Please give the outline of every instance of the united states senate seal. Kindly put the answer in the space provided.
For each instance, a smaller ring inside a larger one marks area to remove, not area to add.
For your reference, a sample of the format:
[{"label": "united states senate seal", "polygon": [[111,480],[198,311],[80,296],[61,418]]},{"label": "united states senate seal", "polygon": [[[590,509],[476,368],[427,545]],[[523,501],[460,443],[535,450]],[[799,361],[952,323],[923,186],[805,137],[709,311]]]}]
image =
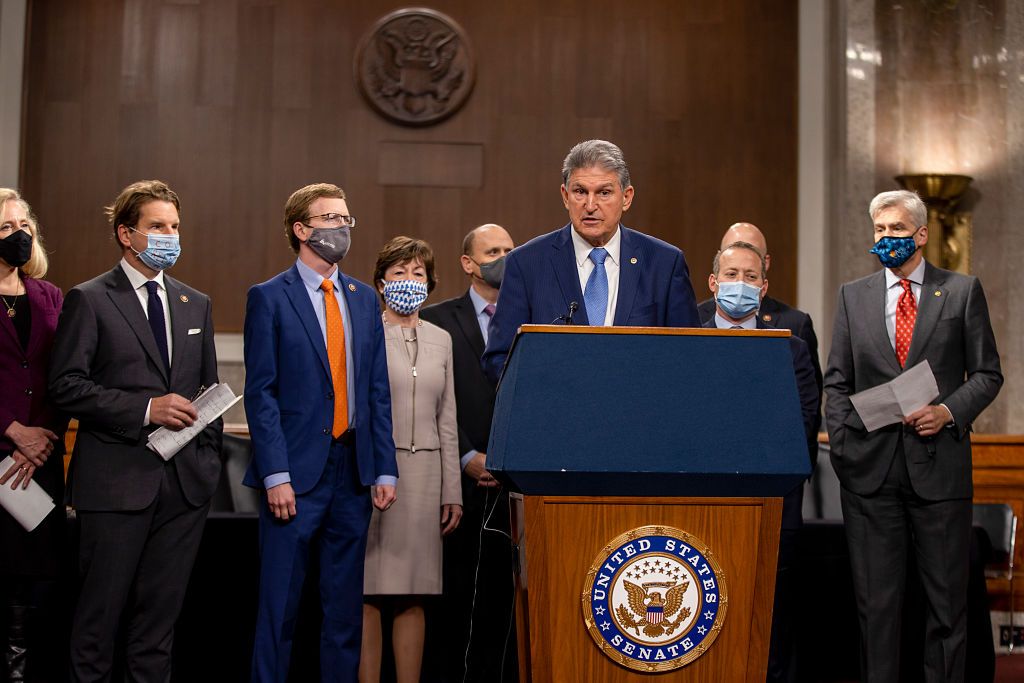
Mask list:
[{"label": "united states senate seal", "polygon": [[644,526],[625,532],[614,539],[598,554],[586,576],[582,598],[582,610],[586,628],[602,652],[620,665],[642,672],[664,672],[684,666],[703,655],[716,639],[723,626],[728,600],[724,573],[704,542],[683,530],[665,526]]}]

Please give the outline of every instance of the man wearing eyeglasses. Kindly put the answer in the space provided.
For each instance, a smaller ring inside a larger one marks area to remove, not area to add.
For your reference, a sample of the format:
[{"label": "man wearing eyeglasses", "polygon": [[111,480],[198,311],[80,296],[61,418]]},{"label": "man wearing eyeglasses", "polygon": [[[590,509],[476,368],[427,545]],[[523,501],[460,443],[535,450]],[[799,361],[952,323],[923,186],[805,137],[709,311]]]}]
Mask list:
[{"label": "man wearing eyeglasses", "polygon": [[382,323],[376,290],[340,272],[355,223],[340,187],[322,182],[294,191],[285,206],[286,236],[298,259],[290,269],[249,289],[244,329],[246,378],[245,405],[254,454],[243,483],[261,490],[260,529],[261,570],[252,681],[286,681],[297,612],[312,544],[318,544],[323,615],[320,668],[322,681],[356,681],[361,642],[363,567],[371,504],[384,511],[395,501],[398,475],[392,436],[391,405]]}]

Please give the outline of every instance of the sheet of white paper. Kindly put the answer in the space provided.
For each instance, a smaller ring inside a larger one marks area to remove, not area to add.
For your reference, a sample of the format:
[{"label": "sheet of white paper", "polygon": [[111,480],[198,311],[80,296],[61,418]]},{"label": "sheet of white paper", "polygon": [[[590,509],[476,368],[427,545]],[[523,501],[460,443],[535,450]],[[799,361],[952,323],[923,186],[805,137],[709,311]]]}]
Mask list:
[{"label": "sheet of white paper", "polygon": [[211,386],[192,402],[198,413],[198,418],[191,426],[175,431],[162,427],[151,433],[148,439],[148,447],[159,455],[165,460],[169,460],[210,423],[219,417],[238,401],[242,396],[236,396],[227,383],[219,383]]},{"label": "sheet of white paper", "polygon": [[856,393],[850,398],[867,431],[873,431],[884,426],[901,422],[903,417],[927,405],[938,396],[937,383],[926,359],[887,383]]},{"label": "sheet of white paper", "polygon": [[924,360],[900,375],[890,383],[903,415],[908,415],[931,403],[939,394],[937,384],[928,362]]},{"label": "sheet of white paper", "polygon": [[[8,480],[0,489],[0,505],[20,524],[29,532],[34,530],[55,506],[53,500],[39,484],[32,479],[27,489],[22,489],[20,484],[16,490],[11,489],[12,480]],[[7,456],[0,464],[0,474],[4,473],[16,463],[13,457]]]}]

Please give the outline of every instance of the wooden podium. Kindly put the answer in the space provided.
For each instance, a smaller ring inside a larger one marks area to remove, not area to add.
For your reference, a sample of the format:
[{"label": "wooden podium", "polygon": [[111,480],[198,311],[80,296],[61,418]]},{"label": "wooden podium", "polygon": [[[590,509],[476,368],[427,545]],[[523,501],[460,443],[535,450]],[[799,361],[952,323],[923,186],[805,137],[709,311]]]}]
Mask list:
[{"label": "wooden podium", "polygon": [[551,326],[524,326],[514,345],[499,388],[487,465],[513,492],[512,531],[516,562],[520,680],[548,683],[659,680],[686,681],[763,681],[766,674],[782,497],[810,474],[787,332]]}]

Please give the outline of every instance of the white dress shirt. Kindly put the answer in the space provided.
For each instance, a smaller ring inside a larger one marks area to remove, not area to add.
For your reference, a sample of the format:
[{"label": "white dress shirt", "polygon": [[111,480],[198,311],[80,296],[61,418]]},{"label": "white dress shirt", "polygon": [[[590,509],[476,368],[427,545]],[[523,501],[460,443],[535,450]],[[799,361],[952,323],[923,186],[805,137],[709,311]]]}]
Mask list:
[{"label": "white dress shirt", "polygon": [[[145,285],[150,279],[132,266],[123,256],[120,265],[137,295],[144,315],[148,321],[148,301],[149,295]],[[173,356],[173,346],[171,328],[170,308],[168,302],[163,272],[159,271],[153,279],[158,285],[157,295],[161,302],[163,308],[168,356],[168,366]],[[150,399],[145,412],[143,426],[148,426],[150,422],[150,411],[152,399]]]},{"label": "white dress shirt", "polygon": [[[120,264],[137,295],[144,314],[148,321],[148,291],[145,286],[148,281],[147,277],[132,266],[126,259],[122,257]],[[159,271],[153,279],[158,285],[158,296],[163,308],[168,354],[168,363],[173,356],[173,345],[171,327],[170,309],[165,285],[163,272]]]},{"label": "white dress shirt", "polygon": [[[602,325],[612,326],[616,308],[620,266],[621,236],[621,226],[619,226],[610,240],[603,248],[609,253],[604,263],[608,284],[608,298],[606,314]],[[574,228],[570,228],[581,287],[581,291],[585,294],[587,282],[595,267],[589,256],[594,247],[581,237]]]}]

